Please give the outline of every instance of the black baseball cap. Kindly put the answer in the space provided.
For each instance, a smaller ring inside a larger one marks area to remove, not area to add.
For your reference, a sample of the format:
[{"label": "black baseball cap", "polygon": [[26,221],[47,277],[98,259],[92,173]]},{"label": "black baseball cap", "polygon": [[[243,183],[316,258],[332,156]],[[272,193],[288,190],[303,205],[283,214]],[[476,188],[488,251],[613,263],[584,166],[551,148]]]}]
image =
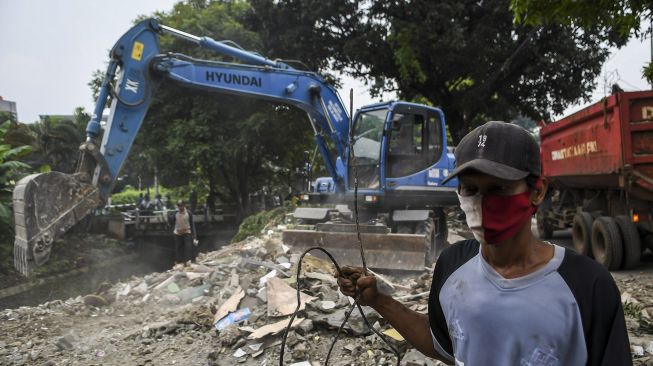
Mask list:
[{"label": "black baseball cap", "polygon": [[467,170],[475,170],[489,175],[508,180],[516,180],[523,179],[530,175],[541,177],[541,164],[539,146],[533,136],[526,130],[518,125],[497,121],[490,121],[478,127],[463,137],[455,150],[456,167],[447,178],[443,180],[443,184]]}]

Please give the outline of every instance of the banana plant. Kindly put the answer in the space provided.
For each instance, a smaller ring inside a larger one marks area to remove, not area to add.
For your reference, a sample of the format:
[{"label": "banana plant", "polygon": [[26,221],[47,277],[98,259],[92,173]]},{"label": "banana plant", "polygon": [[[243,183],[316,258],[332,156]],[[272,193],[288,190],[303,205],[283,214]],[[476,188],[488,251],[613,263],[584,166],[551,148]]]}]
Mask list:
[{"label": "banana plant", "polygon": [[12,214],[11,205],[13,188],[17,180],[21,178],[23,174],[31,169],[29,165],[17,160],[32,152],[32,146],[23,146],[13,147],[7,143],[5,138],[11,126],[11,120],[0,124],[0,225],[5,233],[12,227]]}]

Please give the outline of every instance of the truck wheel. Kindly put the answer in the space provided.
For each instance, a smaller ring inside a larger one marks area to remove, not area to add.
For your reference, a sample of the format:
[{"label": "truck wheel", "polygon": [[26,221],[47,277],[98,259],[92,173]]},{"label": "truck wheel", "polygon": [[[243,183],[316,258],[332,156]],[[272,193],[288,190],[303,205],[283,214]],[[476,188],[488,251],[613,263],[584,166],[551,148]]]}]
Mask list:
[{"label": "truck wheel", "polygon": [[575,250],[580,254],[592,257],[591,244],[591,240],[592,218],[590,214],[586,212],[580,212],[574,216],[572,228],[572,237]]},{"label": "truck wheel", "polygon": [[639,265],[641,253],[641,242],[639,234],[634,224],[625,216],[621,215],[616,217],[614,219],[618,226],[623,240],[623,258],[622,269],[632,269]]},{"label": "truck wheel", "polygon": [[539,238],[544,239],[551,239],[553,236],[553,232],[554,230],[550,222],[545,217],[544,213],[542,209],[539,209],[536,214],[537,230]]},{"label": "truck wheel", "polygon": [[622,262],[623,254],[623,245],[619,229],[614,219],[606,216],[601,216],[595,220],[592,226],[592,252],[596,261],[608,268],[610,270],[614,270],[619,268]]}]

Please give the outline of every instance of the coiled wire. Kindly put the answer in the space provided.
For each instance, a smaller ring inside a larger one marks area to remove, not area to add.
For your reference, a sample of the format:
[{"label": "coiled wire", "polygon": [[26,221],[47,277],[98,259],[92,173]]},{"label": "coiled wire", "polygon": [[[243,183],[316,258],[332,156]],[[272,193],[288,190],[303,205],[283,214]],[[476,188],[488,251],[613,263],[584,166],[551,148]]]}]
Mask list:
[{"label": "coiled wire", "polygon": [[[303,252],[298,262],[296,281],[297,305],[295,310],[291,317],[283,335],[280,352],[279,366],[283,366],[285,347],[287,341],[287,337],[292,327],[293,322],[297,315],[301,306],[300,289],[299,287],[302,261],[305,255],[314,250],[320,251],[326,254],[334,265],[341,277],[343,274],[338,264],[332,255],[326,250],[320,247],[312,247]],[[391,344],[384,335],[374,328],[367,318],[361,306],[358,302],[361,295],[357,294],[354,302],[350,307],[345,316],[345,317],[333,339],[326,357],[325,366],[328,365],[332,351],[341,333],[351,314],[356,307],[359,311],[367,327],[378,336],[382,339],[385,344],[393,351],[397,359],[396,365],[399,366],[401,359],[401,355],[398,349]]]}]

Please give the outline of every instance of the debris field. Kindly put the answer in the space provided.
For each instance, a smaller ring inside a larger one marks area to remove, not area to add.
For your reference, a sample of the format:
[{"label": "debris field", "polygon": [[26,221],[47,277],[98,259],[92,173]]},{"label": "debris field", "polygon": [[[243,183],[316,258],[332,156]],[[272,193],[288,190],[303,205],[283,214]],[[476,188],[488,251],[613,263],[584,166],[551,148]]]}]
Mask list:
[{"label": "debris field", "polygon": [[[35,307],[1,310],[0,365],[278,365],[283,332],[297,305],[296,264],[300,254],[281,243],[280,226],[259,237],[252,237],[213,252],[200,254],[196,263],[179,264],[165,273],[154,273],[117,284],[103,284],[93,294],[48,302]],[[352,301],[338,291],[331,262],[309,255],[304,258],[299,285],[301,292],[301,306],[287,339],[284,365],[303,366],[325,365],[327,351]],[[614,274],[621,290],[635,365],[653,365],[653,284],[650,274]],[[369,330],[358,311],[354,311],[333,350],[329,365],[396,365],[396,358],[388,346],[376,335]],[[426,268],[420,272],[405,273],[398,275],[378,274],[384,288],[413,310],[426,313],[432,271]],[[443,365],[411,348],[396,331],[372,309],[363,307],[367,318],[403,355],[401,365]],[[450,234],[450,241],[461,240],[465,233],[454,229]]]}]

